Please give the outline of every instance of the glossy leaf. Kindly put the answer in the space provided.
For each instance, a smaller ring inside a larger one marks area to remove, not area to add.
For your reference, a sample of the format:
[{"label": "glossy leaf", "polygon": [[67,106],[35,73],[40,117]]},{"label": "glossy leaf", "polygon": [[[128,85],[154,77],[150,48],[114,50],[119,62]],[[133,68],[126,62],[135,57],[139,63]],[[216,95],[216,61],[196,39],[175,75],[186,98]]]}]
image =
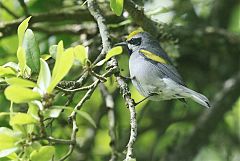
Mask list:
[{"label": "glossy leaf", "polygon": [[[31,115],[31,116],[37,120],[39,120],[39,118],[38,113],[39,109],[37,105],[33,103],[29,103],[28,105],[28,107],[29,105],[27,114]],[[34,131],[35,125],[31,124],[29,125],[27,125],[27,132],[30,134]]]},{"label": "glossy leaf", "polygon": [[6,157],[13,153],[17,151],[19,149],[16,147],[11,148],[2,150],[0,150],[0,158]]},{"label": "glossy leaf", "polygon": [[45,118],[50,118],[48,117],[52,118],[56,118],[59,117],[60,113],[61,115],[62,109],[49,109],[45,111],[45,115],[43,115],[47,117]]},{"label": "glossy leaf", "polygon": [[38,150],[34,150],[30,155],[30,160],[33,161],[51,161],[53,156],[55,153],[55,148],[52,146],[44,146],[42,147]]},{"label": "glossy leaf", "polygon": [[34,100],[39,100],[41,99],[41,95],[39,93],[27,88],[19,86],[14,85],[10,85],[12,86],[7,87],[5,91],[5,95],[7,99],[14,102],[15,103],[27,103]]},{"label": "glossy leaf", "polygon": [[46,93],[48,87],[49,87],[51,80],[51,74],[48,64],[42,59],[40,59],[41,67],[39,75],[37,82],[38,85],[42,93],[42,94]]},{"label": "glossy leaf", "polygon": [[9,149],[15,147],[15,143],[19,140],[19,133],[16,133],[12,130],[8,128],[4,127],[0,127],[0,150],[7,149]]},{"label": "glossy leaf", "polygon": [[106,56],[106,60],[108,60],[112,57],[118,55],[122,53],[122,47],[120,46],[116,46],[118,47],[115,47],[109,50]]},{"label": "glossy leaf", "polygon": [[26,58],[26,62],[27,64],[31,69],[33,73],[38,73],[40,68],[40,50],[38,44],[34,35],[34,34],[31,29],[27,29],[24,36],[23,45],[24,50],[25,48]]},{"label": "glossy leaf", "polygon": [[86,60],[88,59],[88,54],[86,49],[83,45],[79,45],[75,47],[74,48],[74,55],[77,60],[80,61],[81,64],[84,65]]},{"label": "glossy leaf", "polygon": [[[52,79],[50,84],[47,90],[50,94],[52,91],[55,87],[64,77],[68,72],[72,66],[73,64],[74,59],[74,55],[73,48],[70,48],[63,52],[62,54],[61,52],[63,51],[58,52],[56,62],[53,71]],[[61,50],[60,48],[59,50]]]},{"label": "glossy leaf", "polygon": [[47,60],[52,57],[50,56],[52,55],[47,54],[43,54],[42,53],[41,58],[46,61]]},{"label": "glossy leaf", "polygon": [[20,72],[21,75],[24,76],[24,74],[26,67],[26,54],[24,49],[20,46],[17,51],[17,56],[19,64]]},{"label": "glossy leaf", "polygon": [[28,23],[31,17],[32,16],[29,17],[22,22],[19,26],[18,28],[18,32],[19,46],[20,48],[22,46],[24,35],[25,32],[28,27]]},{"label": "glossy leaf", "polygon": [[[86,112],[84,111],[80,111],[78,110],[76,111],[78,115],[79,115],[86,120],[93,126],[96,128],[96,124],[92,117]],[[60,106],[52,106],[51,108],[57,109],[61,109],[73,111],[73,108],[72,107]]]},{"label": "glossy leaf", "polygon": [[95,122],[91,116],[86,112],[84,111],[79,111],[78,109],[77,114],[79,115],[85,119],[92,125],[96,128],[97,127]]},{"label": "glossy leaf", "polygon": [[58,45],[51,45],[49,49],[49,52],[52,58],[56,60],[57,51]]},{"label": "glossy leaf", "polygon": [[22,125],[29,124],[33,124],[38,122],[37,119],[36,119],[32,116],[30,114],[24,113],[19,113],[15,114],[12,118],[11,116],[10,123],[12,125]]},{"label": "glossy leaf", "polygon": [[6,79],[6,82],[11,85],[15,85],[23,87],[36,87],[36,83],[32,82],[32,81],[16,77],[14,77],[12,78]]},{"label": "glossy leaf", "polygon": [[56,56],[55,61],[55,63],[52,74],[52,77],[54,77],[58,74],[56,73],[59,72],[60,64],[64,50],[63,43],[63,41],[60,41],[57,46],[57,52],[55,58]]},{"label": "glossy leaf", "polygon": [[123,8],[124,0],[110,0],[110,6],[113,12],[118,16],[120,16],[122,14],[123,10]]},{"label": "glossy leaf", "polygon": [[111,58],[117,55],[118,55],[122,54],[122,50],[123,51],[121,46],[116,46],[118,47],[115,47],[110,50],[109,51],[106,55],[105,59],[102,60],[97,63],[96,66],[101,66],[102,65]]},{"label": "glossy leaf", "polygon": [[18,64],[17,64],[14,62],[9,62],[5,64],[4,63],[3,67],[8,68],[6,67],[10,68],[16,72],[20,70],[19,69]]},{"label": "glossy leaf", "polygon": [[7,76],[12,75],[16,75],[16,72],[10,68],[8,67],[6,67],[0,66],[0,76]]}]

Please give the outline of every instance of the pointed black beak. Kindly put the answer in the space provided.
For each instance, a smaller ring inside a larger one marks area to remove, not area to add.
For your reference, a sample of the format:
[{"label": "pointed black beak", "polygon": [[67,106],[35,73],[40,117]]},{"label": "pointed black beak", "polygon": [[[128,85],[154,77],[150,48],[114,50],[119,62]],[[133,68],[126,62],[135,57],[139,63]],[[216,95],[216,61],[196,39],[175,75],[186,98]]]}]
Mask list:
[{"label": "pointed black beak", "polygon": [[125,42],[121,42],[114,45],[115,46],[124,46],[122,47],[126,46],[127,48],[127,43]]}]

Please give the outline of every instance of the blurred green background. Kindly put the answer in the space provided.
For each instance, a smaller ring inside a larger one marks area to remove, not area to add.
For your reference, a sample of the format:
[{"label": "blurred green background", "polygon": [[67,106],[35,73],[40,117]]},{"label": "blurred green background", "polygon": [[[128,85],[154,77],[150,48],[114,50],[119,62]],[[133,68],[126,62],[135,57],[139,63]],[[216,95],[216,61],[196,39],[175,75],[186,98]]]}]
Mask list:
[{"label": "blurred green background", "polygon": [[[185,104],[177,100],[158,102],[146,101],[136,107],[138,122],[138,135],[134,150],[137,161],[169,161],[172,156],[189,155],[180,157],[185,160],[200,161],[240,161],[240,155],[240,81],[239,77],[240,67],[240,0],[139,0],[135,2],[144,7],[145,12],[150,18],[158,23],[166,23],[173,27],[175,40],[162,41],[161,45],[173,59],[178,70],[189,87],[207,96],[217,109],[206,109],[190,100]],[[33,15],[31,28],[34,32],[39,43],[41,54],[47,54],[49,46],[56,44],[63,39],[65,47],[75,46],[79,43],[89,47],[89,56],[93,61],[101,49],[101,41],[96,24],[87,11],[87,6],[80,0],[26,0],[27,8],[27,14]],[[82,110],[88,112],[98,125],[96,129],[84,119],[78,117],[79,130],[77,134],[77,146],[69,160],[83,161],[98,161],[109,160],[111,154],[107,112],[100,90],[97,88],[90,100],[86,102]],[[16,54],[18,43],[15,25],[5,29],[1,26],[13,22],[17,19],[25,17],[26,13],[17,0],[1,0],[0,7],[0,66],[10,61],[17,62]],[[116,116],[116,130],[117,138],[116,143],[120,158],[122,158],[129,136],[129,111],[126,107],[121,95],[115,79],[111,77],[105,84],[112,95],[115,103],[114,109]],[[122,41],[127,34],[138,27],[125,10],[122,17],[115,16],[110,9],[108,1],[100,0],[98,2],[105,15],[113,43]],[[61,117],[54,121],[51,130],[54,137],[67,139],[71,136],[71,128],[66,120],[69,113],[63,112]],[[128,54],[117,57],[120,66],[122,75],[128,76]],[[76,63],[66,78],[68,80],[74,80],[81,75],[82,68]],[[9,111],[10,102],[6,100],[2,88],[0,94],[0,113]],[[9,116],[0,116],[0,127],[9,127]],[[136,102],[143,99],[129,82],[133,98]],[[57,157],[61,156],[68,150],[68,146],[60,145],[57,148]],[[56,104],[62,105],[67,98],[60,93],[56,97]],[[76,105],[85,92],[79,92],[70,106]],[[14,105],[15,111],[26,111],[26,105]],[[42,16],[42,20],[34,23],[34,16]],[[206,126],[201,126],[203,121]],[[53,61],[49,61],[50,66]],[[102,68],[101,72],[106,71]]]}]

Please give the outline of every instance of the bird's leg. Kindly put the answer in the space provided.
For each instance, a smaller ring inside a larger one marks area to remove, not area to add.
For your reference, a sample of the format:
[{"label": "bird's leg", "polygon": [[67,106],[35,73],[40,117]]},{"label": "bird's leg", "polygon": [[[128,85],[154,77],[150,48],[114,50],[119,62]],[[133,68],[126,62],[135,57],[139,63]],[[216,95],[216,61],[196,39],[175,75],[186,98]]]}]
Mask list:
[{"label": "bird's leg", "polygon": [[136,106],[150,97],[155,95],[159,95],[156,93],[151,93],[146,97],[144,98],[140,101],[136,103],[135,101],[134,105]]}]

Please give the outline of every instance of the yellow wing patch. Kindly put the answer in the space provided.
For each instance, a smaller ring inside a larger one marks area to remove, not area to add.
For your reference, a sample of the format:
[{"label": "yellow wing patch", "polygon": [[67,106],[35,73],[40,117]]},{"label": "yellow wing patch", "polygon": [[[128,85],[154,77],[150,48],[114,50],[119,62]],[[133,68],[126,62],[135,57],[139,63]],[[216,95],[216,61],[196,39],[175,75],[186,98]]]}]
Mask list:
[{"label": "yellow wing patch", "polygon": [[128,35],[127,38],[127,42],[129,40],[134,36],[139,33],[144,32],[144,30],[140,28],[140,29],[135,30]]},{"label": "yellow wing patch", "polygon": [[141,52],[148,58],[152,60],[163,64],[167,64],[168,62],[163,58],[153,53],[152,53],[149,51],[142,49],[139,51]]}]

